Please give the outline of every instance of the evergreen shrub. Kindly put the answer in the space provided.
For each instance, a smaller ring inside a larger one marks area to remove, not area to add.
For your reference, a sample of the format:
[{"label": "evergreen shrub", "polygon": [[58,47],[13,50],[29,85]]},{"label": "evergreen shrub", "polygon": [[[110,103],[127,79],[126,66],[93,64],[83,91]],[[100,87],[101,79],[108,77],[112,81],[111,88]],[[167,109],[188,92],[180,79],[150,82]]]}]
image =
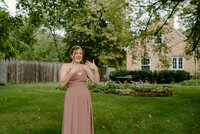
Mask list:
[{"label": "evergreen shrub", "polygon": [[119,75],[120,76],[124,76],[131,75],[132,77],[131,82],[136,81],[140,81],[144,82],[148,81],[150,83],[166,84],[171,83],[178,83],[185,80],[189,80],[191,78],[190,73],[183,70],[176,70],[178,71],[170,70],[153,71],[141,70],[136,70],[132,71],[124,70],[118,70],[110,73],[110,78],[112,81],[124,83],[124,81],[128,81],[129,83],[129,79],[127,78],[120,79]]}]

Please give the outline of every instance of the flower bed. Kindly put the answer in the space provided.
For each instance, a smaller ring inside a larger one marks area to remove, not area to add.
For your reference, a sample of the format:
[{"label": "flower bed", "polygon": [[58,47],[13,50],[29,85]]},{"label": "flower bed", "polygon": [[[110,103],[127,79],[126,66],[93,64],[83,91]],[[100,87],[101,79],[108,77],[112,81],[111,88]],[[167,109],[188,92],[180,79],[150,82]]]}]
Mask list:
[{"label": "flower bed", "polygon": [[120,84],[112,82],[113,81],[109,81],[105,84],[95,85],[89,82],[87,84],[88,89],[92,91],[92,92],[112,94],[119,95],[137,96],[155,97],[158,96],[160,97],[165,96],[171,96],[173,95],[172,91],[172,87],[168,86],[157,86],[146,84],[148,85],[143,84],[129,83]]},{"label": "flower bed", "polygon": [[172,96],[172,94],[169,94],[165,92],[158,92],[154,91],[142,92],[138,92],[134,91],[136,92],[132,92],[130,93],[134,96],[139,96],[146,97],[144,96],[155,97],[161,97],[168,96]]}]

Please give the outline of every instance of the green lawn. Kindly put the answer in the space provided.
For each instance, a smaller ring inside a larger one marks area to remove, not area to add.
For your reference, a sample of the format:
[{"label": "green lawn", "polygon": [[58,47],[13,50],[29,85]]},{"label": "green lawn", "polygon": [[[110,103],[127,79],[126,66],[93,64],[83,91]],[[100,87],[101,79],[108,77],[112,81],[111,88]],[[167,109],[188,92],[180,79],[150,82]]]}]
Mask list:
[{"label": "green lawn", "polygon": [[[171,97],[142,97],[120,96],[98,93],[91,93],[92,101],[93,105],[94,127],[95,134],[195,134],[200,133],[200,87],[196,86],[183,86],[173,85],[174,89],[174,95]],[[59,83],[38,83],[36,84],[12,84],[4,86],[0,86],[0,134],[60,134],[62,125],[62,116],[63,112],[65,91],[55,90]]]}]

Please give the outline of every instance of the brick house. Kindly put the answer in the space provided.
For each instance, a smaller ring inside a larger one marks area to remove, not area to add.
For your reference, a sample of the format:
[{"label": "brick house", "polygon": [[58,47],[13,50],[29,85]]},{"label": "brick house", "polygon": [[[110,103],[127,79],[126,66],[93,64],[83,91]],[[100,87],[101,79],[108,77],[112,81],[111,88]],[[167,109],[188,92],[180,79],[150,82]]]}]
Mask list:
[{"label": "brick house", "polygon": [[[174,28],[174,19],[173,17],[169,19],[169,23],[168,23],[162,27],[164,28],[157,34],[153,36],[152,35],[147,37],[144,41],[143,45],[141,45],[141,41],[140,37],[135,40],[135,44],[133,48],[128,47],[126,51],[127,51],[127,62],[126,66],[127,70],[152,70],[150,71],[159,70],[184,70],[190,72],[190,74],[194,74],[194,73],[199,71],[198,68],[199,65],[194,55],[188,57],[185,53],[185,48],[189,46],[185,36],[176,30]],[[150,24],[148,30],[146,31],[155,31],[165,22],[161,19],[154,21]],[[144,54],[145,50],[145,48],[147,53],[145,57],[146,58],[142,58]],[[133,52],[135,56],[135,58],[132,58]],[[145,46],[147,48],[141,47],[145,45]],[[167,48],[165,47],[164,46],[167,46]],[[162,48],[162,51],[158,51],[161,50]],[[164,43],[165,45],[163,46]]]}]

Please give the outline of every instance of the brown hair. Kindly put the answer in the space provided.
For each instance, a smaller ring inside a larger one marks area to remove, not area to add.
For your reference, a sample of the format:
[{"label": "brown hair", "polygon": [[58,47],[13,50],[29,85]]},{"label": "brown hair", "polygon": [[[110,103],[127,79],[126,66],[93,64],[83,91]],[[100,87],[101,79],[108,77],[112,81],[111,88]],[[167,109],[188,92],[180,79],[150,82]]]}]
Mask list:
[{"label": "brown hair", "polygon": [[70,62],[72,62],[73,58],[72,60],[71,55],[75,56],[72,54],[76,53],[77,50],[80,49],[82,50],[82,54],[84,57],[84,50],[80,47],[82,46],[77,45],[73,46],[70,50]]}]

